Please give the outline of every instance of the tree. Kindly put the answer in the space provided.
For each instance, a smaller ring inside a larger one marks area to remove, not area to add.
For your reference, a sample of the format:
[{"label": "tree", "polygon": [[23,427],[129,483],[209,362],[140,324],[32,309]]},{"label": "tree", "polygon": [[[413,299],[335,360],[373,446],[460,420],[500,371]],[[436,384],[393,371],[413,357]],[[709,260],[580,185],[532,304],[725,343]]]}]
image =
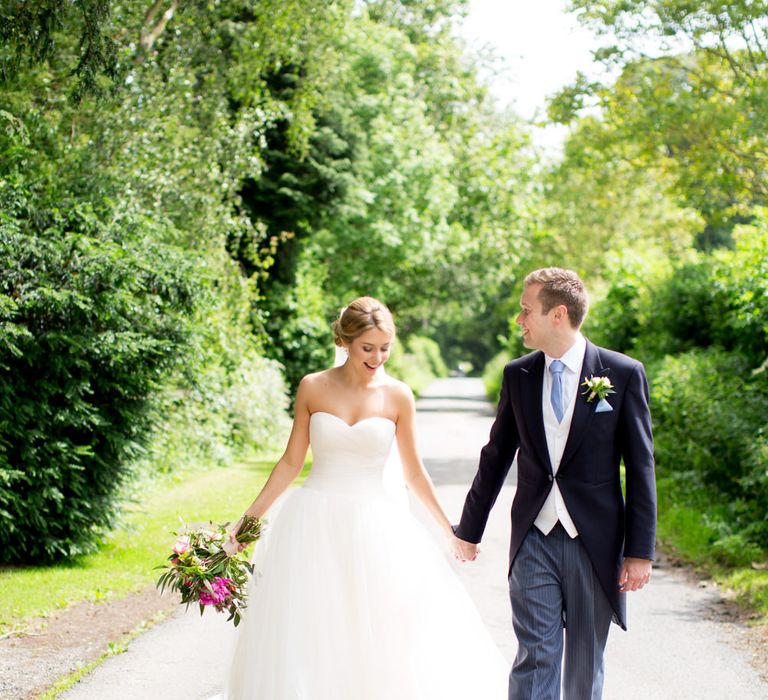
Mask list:
[{"label": "tree", "polygon": [[584,117],[566,142],[563,159],[544,174],[546,206],[542,233],[537,246],[540,264],[548,259],[559,258],[567,265],[578,269],[587,277],[598,279],[606,276],[606,253],[642,248],[648,251],[655,250],[658,257],[679,256],[689,248],[704,223],[694,209],[680,206],[671,193],[674,178],[663,168],[649,164],[639,168],[634,144],[626,144],[610,125],[595,117]]},{"label": "tree", "polygon": [[[341,6],[317,2],[269,3],[137,2],[94,2],[15,3],[3,6],[2,89],[0,96],[0,242],[4,263],[0,278],[0,362],[3,366],[3,400],[0,409],[0,541],[3,561],[50,560],[91,550],[114,521],[120,489],[173,411],[185,427],[191,415],[221,441],[211,452],[234,451],[266,432],[253,426],[261,420],[241,399],[254,381],[263,383],[259,404],[271,409],[270,423],[280,422],[283,388],[273,368],[262,360],[246,314],[255,291],[226,253],[227,231],[256,236],[258,229],[237,208],[240,182],[261,172],[261,135],[270,122],[289,109],[295,114],[290,148],[301,149],[310,129],[314,80]],[[285,61],[300,54],[305,68],[305,90],[281,101],[272,99],[266,87],[269,76]],[[192,453],[179,452],[175,459],[186,461]]]},{"label": "tree", "polygon": [[[408,31],[362,15],[350,24],[336,51],[339,62],[330,68],[328,87],[313,113],[316,128],[304,155],[285,148],[290,119],[278,120],[267,133],[266,167],[263,175],[242,191],[243,208],[264,230],[258,246],[268,250],[274,262],[259,278],[262,316],[272,355],[284,363],[294,385],[306,371],[324,366],[330,341],[326,325],[339,307],[358,294],[377,294],[395,310],[403,334],[439,332],[456,353],[471,346],[477,364],[496,350],[498,333],[506,328],[506,318],[501,310],[495,320],[465,332],[469,309],[487,320],[488,311],[499,307],[498,300],[523,247],[524,217],[519,213],[527,196],[529,156],[523,154],[526,144],[521,128],[512,118],[495,115],[470,67],[461,61],[461,46],[446,37]],[[271,81],[275,93],[294,90],[302,77],[293,68]],[[313,295],[305,285],[310,278],[322,287],[323,304],[303,303]],[[231,243],[242,263],[248,248],[241,239]],[[291,292],[302,279],[303,299]],[[467,344],[453,342],[461,333],[467,338]],[[258,265],[243,264],[256,275]]]},{"label": "tree", "polygon": [[[596,53],[607,66],[622,69],[619,78],[613,84],[590,83],[582,78],[555,98],[549,111],[555,120],[568,123],[588,105],[597,106],[604,124],[636,167],[644,167],[669,173],[669,192],[700,213],[707,224],[696,240],[701,248],[730,244],[730,233],[734,225],[748,220],[751,208],[766,201],[766,109],[768,94],[765,17],[765,3],[693,3],[680,0],[641,1],[633,2],[572,2],[572,8],[582,11],[581,20],[604,33],[614,33],[617,43]],[[650,56],[643,50],[650,42],[661,47],[661,55]]]}]

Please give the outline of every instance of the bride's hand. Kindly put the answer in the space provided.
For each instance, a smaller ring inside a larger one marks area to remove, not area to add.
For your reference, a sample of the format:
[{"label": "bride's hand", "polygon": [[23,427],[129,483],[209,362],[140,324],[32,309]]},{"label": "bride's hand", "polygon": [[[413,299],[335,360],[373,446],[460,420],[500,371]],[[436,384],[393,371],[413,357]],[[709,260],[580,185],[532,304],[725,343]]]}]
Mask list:
[{"label": "bride's hand", "polygon": [[223,551],[225,552],[228,557],[232,557],[240,551],[240,547],[235,538],[234,533],[230,533],[225,541],[222,546]]},{"label": "bride's hand", "polygon": [[450,540],[450,546],[455,559],[463,562],[470,561],[474,561],[477,557],[480,551],[479,546],[476,544],[467,542],[458,538],[456,535],[451,535]]},{"label": "bride's hand", "polygon": [[241,517],[230,530],[228,534],[227,541],[224,543],[223,548],[227,555],[231,557],[238,553],[243,551],[247,546],[247,544],[238,542],[236,536],[244,518]]}]

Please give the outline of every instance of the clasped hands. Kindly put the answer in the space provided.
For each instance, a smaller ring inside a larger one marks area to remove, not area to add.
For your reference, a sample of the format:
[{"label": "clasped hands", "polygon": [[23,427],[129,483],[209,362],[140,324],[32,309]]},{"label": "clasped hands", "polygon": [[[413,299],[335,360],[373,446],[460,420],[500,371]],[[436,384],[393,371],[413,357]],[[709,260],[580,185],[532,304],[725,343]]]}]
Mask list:
[{"label": "clasped hands", "polygon": [[450,549],[455,559],[463,562],[475,560],[480,552],[479,545],[462,540],[453,533],[450,537]]}]

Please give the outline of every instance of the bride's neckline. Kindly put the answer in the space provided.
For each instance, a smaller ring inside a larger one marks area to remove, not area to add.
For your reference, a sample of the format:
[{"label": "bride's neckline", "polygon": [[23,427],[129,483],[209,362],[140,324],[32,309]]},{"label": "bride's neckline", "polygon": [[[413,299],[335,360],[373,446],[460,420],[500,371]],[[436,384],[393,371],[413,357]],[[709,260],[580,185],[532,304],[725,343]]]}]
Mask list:
[{"label": "bride's neckline", "polygon": [[389,422],[396,426],[396,422],[386,416],[371,416],[363,418],[351,424],[346,421],[337,415],[326,411],[315,411],[310,416],[310,421],[313,416],[320,414],[324,414],[332,417],[339,421],[351,429],[364,422],[372,420],[384,420]]}]

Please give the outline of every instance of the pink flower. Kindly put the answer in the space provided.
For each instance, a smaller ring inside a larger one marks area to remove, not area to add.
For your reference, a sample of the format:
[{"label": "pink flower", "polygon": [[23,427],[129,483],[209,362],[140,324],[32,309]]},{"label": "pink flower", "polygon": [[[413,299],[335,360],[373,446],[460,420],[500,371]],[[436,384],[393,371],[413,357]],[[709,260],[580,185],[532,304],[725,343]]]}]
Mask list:
[{"label": "pink flower", "polygon": [[177,540],[172,550],[177,554],[181,555],[188,551],[190,546],[190,540],[189,536],[180,536]]},{"label": "pink flower", "polygon": [[232,596],[232,583],[230,579],[221,577],[216,577],[210,582],[211,590],[206,588],[201,590],[199,594],[199,600],[202,605],[207,606],[217,606],[226,604]]}]

